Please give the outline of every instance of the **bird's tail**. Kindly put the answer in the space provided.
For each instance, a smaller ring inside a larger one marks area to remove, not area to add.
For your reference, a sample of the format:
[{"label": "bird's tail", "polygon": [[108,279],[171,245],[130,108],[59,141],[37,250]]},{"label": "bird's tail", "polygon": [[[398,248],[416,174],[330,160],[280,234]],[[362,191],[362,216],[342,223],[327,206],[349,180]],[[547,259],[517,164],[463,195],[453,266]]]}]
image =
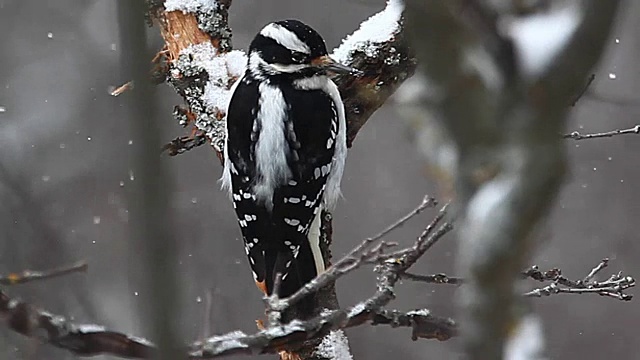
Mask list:
[{"label": "bird's tail", "polygon": [[281,280],[278,290],[278,296],[281,298],[289,297],[307,283],[316,277],[318,273],[310,246],[304,241],[300,246],[296,257],[290,249],[283,249],[265,250],[266,268],[266,286],[267,294],[270,295],[274,292],[274,283],[277,275],[280,274]]},{"label": "bird's tail", "polygon": [[[317,275],[325,270],[325,263],[320,250],[321,222],[320,210],[310,225],[308,234],[294,244],[282,248],[265,251],[266,273],[265,279],[267,293],[271,294],[273,290],[275,277],[278,273],[282,276],[278,294],[279,297],[284,298],[290,296],[307,283],[314,279]],[[294,248],[297,244],[298,248]]]}]

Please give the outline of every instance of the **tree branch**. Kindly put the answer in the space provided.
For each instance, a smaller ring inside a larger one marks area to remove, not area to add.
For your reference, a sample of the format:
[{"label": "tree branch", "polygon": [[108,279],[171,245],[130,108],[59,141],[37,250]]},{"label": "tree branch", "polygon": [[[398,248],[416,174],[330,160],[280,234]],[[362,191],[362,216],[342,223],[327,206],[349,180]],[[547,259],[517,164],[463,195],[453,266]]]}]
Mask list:
[{"label": "tree branch", "polygon": [[553,281],[550,285],[527,292],[523,296],[534,297],[540,297],[563,293],[574,294],[596,294],[613,298],[624,301],[630,301],[633,296],[629,294],[624,293],[624,290],[635,286],[635,279],[630,276],[622,276],[622,273],[612,274],[606,281],[597,281],[593,279],[598,273],[608,266],[609,259],[605,258],[588,273],[583,279],[574,281],[568,279],[562,275],[560,269],[553,269],[544,273],[540,273],[537,269],[537,267],[533,267],[524,274],[539,281]]},{"label": "tree branch", "polygon": [[640,134],[640,124],[633,127],[626,129],[619,129],[611,131],[599,133],[585,134],[581,134],[580,132],[576,131],[566,134],[562,136],[564,139],[583,140],[598,138],[614,137],[620,135],[633,134],[635,135]]},{"label": "tree branch", "polygon": [[[395,297],[395,287],[401,278],[422,280],[423,276],[409,275],[408,271],[424,253],[452,229],[451,223],[443,222],[446,212],[445,205],[410,247],[388,254],[373,252],[362,244],[369,244],[369,239],[379,240],[392,228],[396,228],[408,219],[406,215],[378,235],[365,240],[334,265],[349,263],[353,269],[373,262],[377,264],[377,290],[373,295],[346,310],[325,310],[316,317],[305,320],[294,320],[284,324],[277,323],[253,334],[236,331],[195,342],[184,348],[184,352],[190,359],[207,359],[236,354],[262,354],[286,351],[295,354],[308,347],[309,340],[320,340],[316,356],[330,358],[336,349],[331,349],[342,335],[339,330],[368,324],[412,328],[411,339],[433,339],[444,341],[458,335],[458,325],[452,319],[433,315],[427,308],[404,312],[385,308]],[[127,358],[152,358],[157,350],[154,344],[145,339],[112,331],[98,325],[77,325],[58,315],[54,315],[8,296],[0,289],[0,316],[12,330],[82,356],[106,354]],[[582,279],[573,281],[563,277],[558,269],[541,272],[536,265],[520,273],[523,278],[530,278],[540,282],[553,281],[557,286],[548,290],[539,290],[540,295],[532,293],[524,296],[542,296],[554,293],[599,293],[608,296],[619,290],[620,297],[631,297],[621,291],[635,285],[635,281],[630,277],[623,277],[619,274],[611,276],[606,282],[597,282],[592,279],[607,266],[608,260],[604,259]],[[81,268],[77,265],[43,272],[33,272],[37,274],[68,273],[69,269]],[[419,207],[408,214],[416,214],[434,201],[427,196]],[[456,283],[452,280],[441,273],[433,277],[439,283]],[[289,299],[280,299],[276,307],[292,306],[294,301],[284,304]],[[574,290],[554,290],[564,286],[572,286]],[[321,291],[323,285],[316,282],[315,291]],[[345,271],[332,280],[345,276]],[[370,253],[372,257],[362,256]]]},{"label": "tree branch", "polygon": [[[348,264],[351,269],[373,262],[373,257],[379,256],[379,264],[376,270],[379,274],[377,290],[372,296],[346,311],[342,310],[326,310],[316,317],[306,320],[294,320],[282,325],[275,324],[252,335],[237,331],[193,343],[185,351],[190,358],[199,359],[234,354],[257,354],[299,350],[308,347],[308,340],[320,340],[331,331],[361,325],[367,322],[400,326],[412,326],[415,337],[445,339],[455,335],[455,324],[450,320],[433,316],[425,310],[405,314],[381,309],[395,298],[393,288],[400,278],[399,273],[407,270],[430,248],[452,228],[448,222],[436,229],[445,216],[446,206],[438,214],[412,246],[400,251],[401,257],[392,259],[377,250],[373,251],[363,244],[371,244],[370,237],[334,265]],[[131,358],[150,358],[155,352],[155,345],[144,339],[111,331],[97,325],[76,325],[61,316],[53,315],[21,301],[12,299],[0,290],[0,316],[10,328],[24,335],[35,338],[78,355],[89,356],[105,354]],[[428,197],[411,214],[415,214],[434,204],[434,200]],[[386,230],[396,228],[409,219],[405,216]],[[314,291],[321,291],[323,283],[315,282]],[[375,237],[380,238],[389,231],[383,231]],[[334,280],[348,273],[341,272]],[[286,303],[288,307],[294,303]]]},{"label": "tree branch", "polygon": [[[608,265],[608,259],[603,259],[600,263],[593,268],[583,279],[577,280],[571,280],[562,275],[562,270],[555,268],[543,272],[535,265],[526,270],[521,272],[522,278],[529,278],[541,282],[551,282],[551,284],[543,287],[531,290],[522,295],[526,297],[540,297],[563,293],[574,294],[595,294],[612,297],[619,300],[628,301],[632,299],[633,295],[624,293],[625,290],[635,286],[635,279],[630,276],[622,276],[622,273],[612,274],[606,281],[597,281],[593,280],[594,276]],[[465,279],[458,277],[451,277],[442,273],[430,275],[419,275],[406,272],[400,274],[403,279],[431,284],[440,284],[461,285],[465,283]]]},{"label": "tree branch", "polygon": [[86,261],[81,261],[71,265],[45,271],[40,271],[26,270],[20,273],[12,273],[5,276],[0,276],[0,285],[13,285],[26,283],[28,282],[44,280],[62,276],[78,272],[86,272],[88,268]]}]

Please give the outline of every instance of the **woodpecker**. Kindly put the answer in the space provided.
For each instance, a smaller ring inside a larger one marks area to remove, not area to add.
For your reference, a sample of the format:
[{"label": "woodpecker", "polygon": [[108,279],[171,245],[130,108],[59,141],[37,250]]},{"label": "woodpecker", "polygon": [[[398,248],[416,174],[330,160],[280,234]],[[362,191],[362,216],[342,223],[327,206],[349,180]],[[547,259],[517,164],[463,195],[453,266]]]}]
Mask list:
[{"label": "woodpecker", "polygon": [[326,269],[320,250],[320,215],[323,209],[332,209],[340,195],[340,183],[346,159],[346,125],[344,107],[337,87],[328,75],[332,73],[359,74],[357,70],[337,63],[329,57],[322,37],[308,25],[296,20],[284,20],[268,24],[256,35],[249,47],[247,68],[244,74],[233,86],[227,112],[224,173],[222,179],[223,187],[229,190],[238,219],[246,251],[256,284],[265,294],[272,295],[276,274],[282,275],[278,295],[286,298]]}]

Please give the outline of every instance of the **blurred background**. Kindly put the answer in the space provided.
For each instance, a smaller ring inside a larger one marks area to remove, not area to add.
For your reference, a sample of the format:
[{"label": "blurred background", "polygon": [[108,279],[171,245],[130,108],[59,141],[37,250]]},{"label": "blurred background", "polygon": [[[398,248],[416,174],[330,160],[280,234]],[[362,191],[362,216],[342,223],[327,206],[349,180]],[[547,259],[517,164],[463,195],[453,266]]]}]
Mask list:
[{"label": "blurred background", "polygon": [[[109,95],[110,88],[125,83],[119,61],[128,55],[120,52],[115,0],[0,0],[0,231],[0,272],[50,268],[85,258],[90,264],[88,273],[2,289],[10,294],[81,323],[99,323],[115,330],[144,336],[139,309],[152,301],[134,273],[138,256],[131,245],[127,195],[137,178],[131,157],[132,139],[121,99]],[[255,320],[263,315],[263,305],[251,277],[231,205],[217,182],[222,169],[211,148],[204,146],[174,158],[164,157],[175,186],[171,191],[174,224],[181,245],[177,258],[181,277],[182,325],[185,342],[202,337],[207,292],[212,294],[211,330],[216,334],[238,329],[253,333]],[[619,271],[640,277],[640,244],[636,221],[640,219],[639,165],[640,137],[628,136],[566,143],[570,156],[570,174],[548,222],[541,227],[539,248],[534,261],[543,269],[559,266],[569,278],[580,278],[604,256],[612,259],[611,267],[602,274]],[[377,232],[418,204],[425,193],[445,196],[419,154],[409,125],[399,119],[392,100],[374,115],[360,133],[349,155],[343,185],[344,198],[334,215],[334,256],[340,256],[362,239]],[[560,295],[531,301],[545,321],[550,359],[635,358],[640,351],[640,307],[636,302],[626,303],[591,295]],[[596,132],[630,127],[640,122],[640,74],[637,70],[640,59],[640,24],[634,15],[640,13],[640,2],[627,1],[621,12],[606,53],[589,90],[572,111],[567,131]],[[300,18],[317,29],[332,49],[363,20],[384,7],[384,0],[312,1],[282,0],[234,0],[230,18],[235,48],[246,48],[251,38],[265,23],[282,18]],[[410,330],[364,326],[348,331],[355,359],[448,359],[457,356],[457,342],[410,341]],[[442,316],[455,316],[452,304],[453,288],[403,282],[393,306],[405,310],[425,307]],[[72,359],[73,355],[35,342],[0,328],[0,359]],[[341,305],[349,306],[375,292],[373,273],[367,267],[337,283]],[[421,273],[445,272],[453,275],[456,242],[450,235],[429,252],[414,270]],[[181,99],[166,85],[159,86],[158,120],[167,141],[184,134],[170,114]],[[432,217],[432,210],[393,233],[390,239],[408,245]],[[163,46],[156,29],[148,31],[154,48]]]}]

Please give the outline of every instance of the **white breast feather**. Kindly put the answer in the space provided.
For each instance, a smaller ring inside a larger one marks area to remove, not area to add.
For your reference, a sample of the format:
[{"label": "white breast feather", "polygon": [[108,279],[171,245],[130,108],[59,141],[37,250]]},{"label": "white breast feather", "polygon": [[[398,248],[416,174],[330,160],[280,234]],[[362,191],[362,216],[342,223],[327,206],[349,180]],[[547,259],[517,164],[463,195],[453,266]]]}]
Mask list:
[{"label": "white breast feather", "polygon": [[253,188],[257,199],[265,202],[268,208],[272,207],[273,194],[275,188],[287,182],[292,176],[291,171],[287,163],[288,146],[285,135],[285,121],[287,105],[280,88],[265,83],[260,83],[259,88],[260,97],[257,118],[261,125],[261,130],[259,134],[255,149],[256,165],[257,176]]}]

